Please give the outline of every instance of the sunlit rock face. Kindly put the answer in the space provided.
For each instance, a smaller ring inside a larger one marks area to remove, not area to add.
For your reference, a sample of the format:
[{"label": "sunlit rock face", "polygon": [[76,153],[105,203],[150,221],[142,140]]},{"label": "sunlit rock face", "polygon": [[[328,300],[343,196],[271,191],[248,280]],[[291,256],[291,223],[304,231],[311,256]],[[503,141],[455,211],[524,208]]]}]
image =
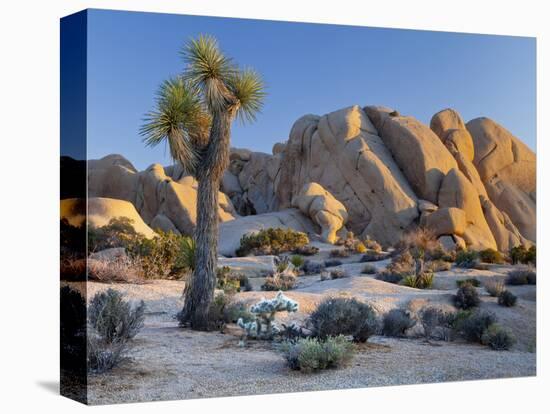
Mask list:
[{"label": "sunlit rock face", "polygon": [[[370,237],[385,245],[395,245],[406,231],[417,225],[427,226],[449,245],[482,249],[489,248],[507,251],[513,246],[534,244],[536,233],[536,156],[530,149],[503,127],[488,118],[478,118],[466,123],[455,109],[445,109],[433,115],[429,127],[413,117],[387,107],[354,105],[323,115],[304,115],[292,125],[287,141],[274,144],[272,154],[257,152],[242,148],[231,148],[229,165],[220,184],[218,216],[221,224],[220,247],[222,254],[233,255],[243,234],[269,227],[291,228],[318,235],[325,241],[334,243],[340,234],[350,231],[363,238]],[[88,196],[122,200],[131,204],[145,225],[154,229],[192,235],[196,222],[197,183],[180,165],[164,166],[154,164],[140,172],[123,156],[114,154],[88,163]]]}]

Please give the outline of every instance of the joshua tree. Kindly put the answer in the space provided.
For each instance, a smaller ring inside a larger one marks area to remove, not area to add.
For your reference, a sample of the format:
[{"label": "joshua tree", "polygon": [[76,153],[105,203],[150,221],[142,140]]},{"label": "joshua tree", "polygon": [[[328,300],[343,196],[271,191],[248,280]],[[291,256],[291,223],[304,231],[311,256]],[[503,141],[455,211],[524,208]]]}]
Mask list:
[{"label": "joshua tree", "polygon": [[152,146],[167,141],[172,159],[181,164],[187,172],[198,180],[197,221],[195,230],[196,250],[196,265],[189,283],[185,290],[185,304],[180,316],[180,323],[203,330],[208,328],[208,314],[214,293],[217,263],[218,213],[218,193],[221,178],[229,162],[231,123],[238,117],[243,121],[254,121],[256,113],[261,109],[265,94],[262,80],[256,72],[250,69],[241,70],[221,52],[215,38],[202,35],[196,39],[192,39],[184,46],[182,53],[186,66],[181,76],[166,81],[160,86],[155,109],[147,114],[141,132],[147,145]]}]

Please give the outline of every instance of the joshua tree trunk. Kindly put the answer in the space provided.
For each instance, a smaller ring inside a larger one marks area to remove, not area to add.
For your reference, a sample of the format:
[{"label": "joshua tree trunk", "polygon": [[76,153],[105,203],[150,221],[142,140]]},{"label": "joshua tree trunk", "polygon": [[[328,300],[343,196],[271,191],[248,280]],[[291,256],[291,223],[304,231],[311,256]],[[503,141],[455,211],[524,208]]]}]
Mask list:
[{"label": "joshua tree trunk", "polygon": [[221,178],[228,164],[229,157],[231,113],[225,112],[213,116],[209,143],[205,150],[197,172],[198,185],[197,206],[197,221],[195,231],[196,249],[195,268],[188,286],[185,291],[185,301],[181,319],[183,323],[188,324],[194,329],[207,331],[209,323],[208,317],[210,306],[213,300],[216,281],[218,234],[218,194]]}]

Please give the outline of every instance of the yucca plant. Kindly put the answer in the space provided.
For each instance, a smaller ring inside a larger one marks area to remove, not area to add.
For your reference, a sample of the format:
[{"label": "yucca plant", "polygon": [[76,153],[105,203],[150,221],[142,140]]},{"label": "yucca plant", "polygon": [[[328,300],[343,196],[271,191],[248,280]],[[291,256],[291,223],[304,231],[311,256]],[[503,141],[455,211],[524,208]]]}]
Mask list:
[{"label": "yucca plant", "polygon": [[187,173],[192,175],[198,180],[197,211],[197,220],[194,237],[196,243],[195,266],[192,277],[186,287],[184,308],[180,314],[180,322],[194,329],[204,330],[208,328],[209,309],[214,297],[214,290],[216,281],[218,222],[218,192],[221,178],[229,163],[231,126],[235,118],[252,122],[261,108],[265,95],[263,83],[259,75],[251,69],[240,70],[220,49],[217,41],[213,36],[202,35],[188,41],[181,51],[186,66],[182,74],[161,84],[154,110],[146,114],[144,124],[141,129],[146,145],[155,146],[164,142],[168,143],[171,157],[182,165]]}]

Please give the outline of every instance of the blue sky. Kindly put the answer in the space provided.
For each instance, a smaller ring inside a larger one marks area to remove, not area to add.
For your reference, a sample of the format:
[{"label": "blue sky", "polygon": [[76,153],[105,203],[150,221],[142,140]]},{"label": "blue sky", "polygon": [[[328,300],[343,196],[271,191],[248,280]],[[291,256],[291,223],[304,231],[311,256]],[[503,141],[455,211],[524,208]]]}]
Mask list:
[{"label": "blue sky", "polygon": [[241,65],[255,68],[264,78],[268,93],[263,110],[254,124],[234,123],[232,145],[270,153],[274,143],[286,140],[294,120],[307,113],[322,114],[355,104],[390,106],[427,124],[435,112],[447,107],[456,108],[466,121],[479,116],[490,116],[536,150],[536,105],[535,38],[528,38],[312,24],[160,14],[91,10],[88,19],[88,158],[96,158],[112,153],[124,154],[140,170],[155,162],[170,164],[167,148],[163,146],[153,149],[144,146],[138,133],[144,113],[153,108],[155,91],[163,80],[183,71],[183,62],[178,52],[186,40],[203,32],[217,37],[224,52]]}]

